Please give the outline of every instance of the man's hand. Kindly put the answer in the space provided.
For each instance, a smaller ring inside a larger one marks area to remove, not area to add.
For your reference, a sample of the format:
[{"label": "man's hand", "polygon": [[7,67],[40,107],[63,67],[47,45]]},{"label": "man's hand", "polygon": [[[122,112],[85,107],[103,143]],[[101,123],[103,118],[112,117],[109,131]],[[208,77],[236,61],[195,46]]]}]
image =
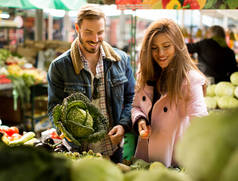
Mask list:
[{"label": "man's hand", "polygon": [[125,130],[124,130],[123,126],[119,125],[115,126],[110,130],[110,132],[108,134],[108,135],[110,138],[113,145],[117,145],[120,144],[120,143],[122,140],[123,139]]}]

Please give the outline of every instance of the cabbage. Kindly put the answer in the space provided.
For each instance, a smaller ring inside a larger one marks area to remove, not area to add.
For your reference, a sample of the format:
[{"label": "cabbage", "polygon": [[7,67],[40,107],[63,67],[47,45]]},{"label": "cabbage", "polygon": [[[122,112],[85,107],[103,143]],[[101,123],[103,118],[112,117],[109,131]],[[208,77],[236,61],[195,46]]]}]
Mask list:
[{"label": "cabbage", "polygon": [[238,86],[237,86],[234,91],[234,94],[237,99],[238,97]]},{"label": "cabbage", "polygon": [[130,171],[124,174],[124,181],[136,181],[137,179],[138,178],[139,178],[141,174],[142,176],[144,172],[147,172],[147,170],[133,170],[131,171]]},{"label": "cabbage", "polygon": [[103,138],[106,134],[109,127],[109,122],[95,105],[91,103],[87,96],[79,92],[72,94],[64,99],[62,105],[57,104],[53,110],[53,120],[55,125],[59,131],[63,133],[65,137],[72,141],[75,145],[81,146],[81,143],[85,142],[89,143],[98,141]]},{"label": "cabbage", "polygon": [[217,102],[215,97],[211,97],[207,96],[205,97],[204,98],[205,102],[208,109],[215,109],[217,106]]},{"label": "cabbage", "polygon": [[142,174],[137,175],[137,177],[131,181],[146,181],[144,180],[153,181],[190,181],[190,179],[185,173],[179,172],[173,169],[155,169],[147,171],[140,173]]},{"label": "cabbage", "polygon": [[151,163],[149,169],[149,170],[158,169],[166,169],[167,168],[163,163],[158,161],[155,161]]},{"label": "cabbage", "polygon": [[207,86],[206,92],[206,96],[215,96],[215,90],[216,84],[211,84]]},{"label": "cabbage", "polygon": [[230,79],[231,83],[235,85],[238,85],[238,72],[235,72],[231,74]]},{"label": "cabbage", "polygon": [[175,149],[175,158],[180,166],[184,168],[186,173],[191,177],[193,181],[233,181],[238,180],[238,176],[237,172],[238,164],[237,154],[238,144],[237,137],[238,139],[238,108],[233,110],[225,110],[217,112],[212,113],[205,117],[197,118],[193,120],[181,139],[178,142]]},{"label": "cabbage", "polygon": [[236,88],[231,84],[233,83],[223,81],[221,82],[220,82],[216,85],[215,90],[216,97],[217,96],[233,96],[234,92],[234,88]]},{"label": "cabbage", "polygon": [[238,107],[238,100],[236,98],[229,96],[223,96],[219,98],[218,97],[217,103],[219,108],[224,109],[228,109]]},{"label": "cabbage", "polygon": [[238,148],[232,155],[229,160],[221,176],[221,179],[219,180],[226,181],[233,181],[237,180],[238,176],[237,167],[238,169]]},{"label": "cabbage", "polygon": [[72,166],[71,173],[71,181],[123,181],[123,175],[121,171],[115,164],[108,160],[104,159],[91,158],[89,159],[85,158],[87,159],[81,159],[74,161]]}]

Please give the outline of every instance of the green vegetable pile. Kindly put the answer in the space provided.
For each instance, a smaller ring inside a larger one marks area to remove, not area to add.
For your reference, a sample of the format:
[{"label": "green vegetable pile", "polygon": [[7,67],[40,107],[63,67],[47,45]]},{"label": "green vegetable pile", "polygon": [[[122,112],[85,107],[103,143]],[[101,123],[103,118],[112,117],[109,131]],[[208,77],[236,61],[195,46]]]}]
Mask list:
[{"label": "green vegetable pile", "polygon": [[238,107],[238,72],[235,72],[231,74],[230,78],[230,82],[226,81],[222,81],[216,84],[212,84],[207,86],[207,88],[205,100],[206,105],[208,109],[208,110],[217,109],[217,108],[222,109],[229,109]]},{"label": "green vegetable pile", "polygon": [[0,158],[1,162],[0,169],[0,181],[35,181],[39,180],[44,181],[70,181],[71,162],[66,159],[55,157],[51,154],[46,151],[30,146],[25,146],[21,145],[21,146],[10,147],[0,143]]},{"label": "green vegetable pile", "polygon": [[11,56],[11,52],[8,50],[6,49],[2,49],[1,47],[0,52],[0,66],[3,66],[5,63],[7,59],[7,58]]},{"label": "green vegetable pile", "polygon": [[238,119],[238,109],[232,109],[212,113],[208,116],[201,118],[197,118],[192,121],[190,126],[187,130],[184,135],[178,143],[175,151],[175,158],[179,163],[185,170],[187,174],[191,177],[193,181],[233,181],[238,180],[238,174],[237,170],[238,166]]},{"label": "green vegetable pile", "polygon": [[81,147],[81,143],[85,142],[89,143],[91,142],[95,142],[101,139],[105,136],[108,131],[109,126],[109,122],[95,105],[91,103],[89,99],[82,93],[78,92],[73,94],[69,96],[64,99],[62,105],[56,105],[53,110],[53,119],[56,126],[64,135],[67,138],[77,145]]},{"label": "green vegetable pile", "polygon": [[71,181],[123,181],[123,175],[121,171],[115,164],[110,161],[105,159],[91,158],[83,158],[85,159],[81,159],[74,161],[71,167]]},{"label": "green vegetable pile", "polygon": [[183,172],[179,172],[173,169],[169,169],[165,167],[165,168],[156,169],[144,170],[135,170],[125,173],[124,177],[124,181],[146,181],[144,180],[153,181],[191,181],[190,177],[189,177]]}]

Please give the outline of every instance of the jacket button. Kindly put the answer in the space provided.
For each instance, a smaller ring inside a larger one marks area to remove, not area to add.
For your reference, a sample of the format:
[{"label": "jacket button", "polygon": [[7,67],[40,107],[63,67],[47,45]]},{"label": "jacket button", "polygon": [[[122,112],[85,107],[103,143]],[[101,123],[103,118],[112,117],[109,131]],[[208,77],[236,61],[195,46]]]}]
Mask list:
[{"label": "jacket button", "polygon": [[165,107],[163,108],[164,112],[167,112],[169,110],[167,109],[169,108]]},{"label": "jacket button", "polygon": [[145,101],[146,99],[145,95],[144,97],[143,95],[142,100]]}]

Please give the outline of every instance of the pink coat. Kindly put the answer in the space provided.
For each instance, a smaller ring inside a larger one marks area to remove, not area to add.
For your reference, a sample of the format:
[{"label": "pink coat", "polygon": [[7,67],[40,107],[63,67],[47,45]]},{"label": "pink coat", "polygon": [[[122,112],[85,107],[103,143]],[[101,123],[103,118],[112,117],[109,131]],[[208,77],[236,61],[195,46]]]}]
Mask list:
[{"label": "pink coat", "polygon": [[[189,125],[191,117],[198,117],[208,115],[207,110],[203,95],[203,86],[205,83],[205,78],[197,71],[194,70],[189,72],[190,87],[191,91],[191,98],[187,105],[187,108],[185,108],[185,102],[181,100],[176,108],[175,104],[170,105],[168,97],[166,94],[161,96],[161,97],[154,105],[151,115],[151,129],[152,127],[151,135],[149,139],[138,139],[138,142],[135,155],[136,158],[139,158],[149,162],[155,161],[159,161],[163,163],[168,167],[170,166],[173,161],[173,155],[175,144],[178,139],[184,132],[185,128]],[[137,119],[141,116],[148,118],[148,114],[152,106],[153,94],[153,86],[146,85],[143,90],[140,91],[135,94],[133,102],[132,114],[132,118],[133,126]],[[185,83],[183,85],[184,94],[188,93],[185,88],[189,85]]]}]

